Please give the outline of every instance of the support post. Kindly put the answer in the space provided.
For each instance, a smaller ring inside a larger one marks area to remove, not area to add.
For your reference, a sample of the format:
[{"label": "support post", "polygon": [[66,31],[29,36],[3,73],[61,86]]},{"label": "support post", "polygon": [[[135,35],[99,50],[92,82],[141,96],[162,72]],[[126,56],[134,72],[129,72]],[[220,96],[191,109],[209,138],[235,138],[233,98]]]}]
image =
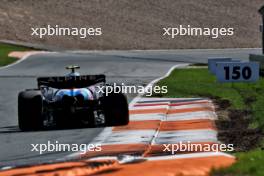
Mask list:
[{"label": "support post", "polygon": [[264,6],[262,6],[259,10],[259,12],[262,16],[262,29],[261,27],[262,31],[261,30],[262,33],[262,52],[264,55]]}]

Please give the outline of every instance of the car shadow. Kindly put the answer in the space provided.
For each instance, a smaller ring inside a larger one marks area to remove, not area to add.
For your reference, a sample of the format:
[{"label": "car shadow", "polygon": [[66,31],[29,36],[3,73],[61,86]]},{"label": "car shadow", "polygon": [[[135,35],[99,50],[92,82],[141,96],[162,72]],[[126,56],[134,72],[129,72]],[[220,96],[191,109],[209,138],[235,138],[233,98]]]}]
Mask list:
[{"label": "car shadow", "polygon": [[4,127],[0,127],[0,134],[3,133],[16,133],[21,132],[21,131],[18,126],[8,126]]},{"label": "car shadow", "polygon": [[51,127],[46,127],[42,129],[38,130],[26,131],[21,131],[18,126],[8,126],[4,127],[0,127],[0,134],[11,133],[19,133],[36,132],[41,132],[50,131],[67,130],[72,130],[88,128],[101,128],[104,126],[95,126],[91,127],[85,126],[79,126],[65,127],[61,128]]}]

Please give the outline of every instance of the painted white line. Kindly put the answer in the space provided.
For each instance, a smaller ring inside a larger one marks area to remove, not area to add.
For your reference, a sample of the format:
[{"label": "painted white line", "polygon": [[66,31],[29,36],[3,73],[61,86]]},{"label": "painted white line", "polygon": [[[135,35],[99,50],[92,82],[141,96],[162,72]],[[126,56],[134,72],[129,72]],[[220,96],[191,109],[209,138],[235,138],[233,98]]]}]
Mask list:
[{"label": "painted white line", "polygon": [[137,109],[141,110],[154,109],[160,108],[159,109],[161,108],[168,109],[168,106],[169,104],[165,105],[155,106],[134,106],[129,109],[130,110],[139,110]]},{"label": "painted white line", "polygon": [[[96,137],[88,144],[87,143],[87,147],[89,144],[101,144],[105,141],[106,141],[109,136],[111,135],[112,131],[112,127],[107,127],[105,128],[104,128],[100,134]],[[61,161],[62,161],[70,159],[79,159],[81,155],[82,153],[83,155],[83,151],[78,151],[80,152],[75,152],[65,156],[66,157],[59,158],[56,160]]]},{"label": "painted white line", "polygon": [[[154,84],[163,79],[169,76],[175,68],[179,68],[183,67],[182,68],[187,66],[190,64],[178,64],[176,65],[175,65],[169,69],[169,70],[165,75],[150,82],[145,88],[145,90],[147,90],[151,88]],[[133,99],[129,105],[129,108],[133,107],[133,105],[145,94],[140,94],[138,95]]]},{"label": "painted white line", "polygon": [[[191,102],[198,101],[210,101],[209,99],[205,98],[161,98],[163,99],[159,98],[152,98],[142,97],[138,103],[142,104],[147,103],[147,104],[151,103],[151,102],[155,104],[156,103],[161,103],[165,102],[176,103]],[[179,67],[183,65],[187,66],[184,64],[180,64]],[[172,69],[171,72],[173,71]],[[168,74],[167,76],[169,76]],[[163,77],[162,79],[164,79]]]},{"label": "painted white line", "polygon": [[14,168],[14,166],[5,166],[0,169],[1,170],[6,170]]},{"label": "painted white line", "polygon": [[[204,158],[213,157],[222,156],[230,158],[235,158],[234,156],[221,152],[199,152],[195,153],[182,154],[170,155],[160,156],[142,157],[138,157],[137,155],[137,158],[140,158],[144,159],[148,161],[156,161],[171,160],[182,159],[199,158]],[[100,157],[95,157],[88,160],[115,160],[119,161],[118,157],[114,156],[98,156]]]},{"label": "painted white line", "polygon": [[178,100],[169,100],[160,102],[151,101],[149,99],[149,103],[148,101],[145,101],[143,104],[141,100],[141,103],[138,103],[138,102],[133,106],[136,107],[152,107],[152,106],[154,107],[167,105],[174,106],[180,106],[196,104],[204,104],[209,103],[207,104],[212,104],[212,101],[206,100],[190,100],[186,99],[185,102],[183,99],[182,102]]},{"label": "painted white line", "polygon": [[[233,51],[242,50],[260,50],[260,53],[262,48],[218,48],[214,49],[212,48],[206,49],[198,48],[196,49],[168,49],[148,50],[121,50],[123,51],[117,50],[104,50],[103,53],[117,53],[121,54],[125,52],[125,53],[129,52],[133,53],[134,52],[141,52],[145,53],[154,52],[158,53],[159,52],[168,52],[171,54],[175,54],[174,53],[170,53],[171,52],[175,51],[173,52],[183,51],[187,52],[189,51],[193,51],[197,52],[198,51],[202,52],[211,51],[230,51],[235,50]],[[100,53],[103,51],[101,50],[67,50],[64,52],[75,53],[94,53]]]},{"label": "painted white line", "polygon": [[154,140],[154,144],[176,144],[182,142],[218,142],[217,137],[217,132],[213,130],[208,129],[204,129],[202,130],[190,130],[172,131],[168,131],[164,132],[164,131],[159,132],[157,136]]},{"label": "painted white line", "polygon": [[[174,131],[176,130],[168,131],[160,131],[158,135],[158,137],[182,137],[195,136],[193,135],[198,136],[206,136],[208,134],[213,135],[211,136],[217,137],[217,131],[210,129],[196,129],[194,130],[178,130]],[[197,134],[199,135],[196,135]]]},{"label": "painted white line", "polygon": [[143,121],[148,120],[161,120],[159,121],[165,120],[166,116],[165,114],[134,114],[130,115],[130,121],[141,121],[145,120]]},{"label": "painted white line", "polygon": [[143,144],[141,143],[149,144],[151,140],[154,136],[156,132],[156,129],[152,129],[154,130],[135,130],[117,131],[113,131],[111,135],[101,144],[105,145],[122,144]]},{"label": "painted white line", "polygon": [[208,103],[205,103],[201,104],[191,104],[187,105],[175,106],[169,106],[169,109],[175,109],[175,110],[179,109],[183,109],[196,108],[213,108],[213,105]]},{"label": "painted white line", "polygon": [[172,114],[168,114],[166,117],[166,121],[174,121],[189,120],[206,119],[211,120],[215,120],[217,119],[217,115],[214,112],[210,111],[198,111],[196,112],[179,113]]},{"label": "painted white line", "polygon": [[97,143],[98,144],[104,143],[104,141],[106,141],[108,137],[112,134],[112,129],[114,128],[110,127],[105,127],[107,128],[104,128],[102,132],[89,143],[93,144]]},{"label": "painted white line", "polygon": [[172,155],[160,156],[150,157],[146,157],[147,160],[151,161],[160,160],[158,161],[163,160],[169,160],[180,159],[197,158],[210,157],[219,156],[223,156],[231,158],[235,158],[235,157],[229,154],[228,154],[221,152],[200,152],[198,153],[182,154]]}]

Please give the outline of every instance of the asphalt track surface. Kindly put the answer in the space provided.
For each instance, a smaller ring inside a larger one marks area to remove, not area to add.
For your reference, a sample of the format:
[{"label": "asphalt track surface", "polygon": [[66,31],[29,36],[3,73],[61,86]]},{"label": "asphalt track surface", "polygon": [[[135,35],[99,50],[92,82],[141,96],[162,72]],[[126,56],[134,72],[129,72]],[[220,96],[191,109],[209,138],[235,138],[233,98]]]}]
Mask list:
[{"label": "asphalt track surface", "polygon": [[[206,62],[208,57],[232,57],[247,60],[249,53],[260,53],[260,49],[231,49],[229,50],[181,50],[159,51],[120,51],[80,52],[76,53],[70,52],[53,53],[33,55],[19,63],[12,66],[0,69],[0,153],[0,167],[18,165],[33,164],[56,160],[65,156],[73,152],[55,152],[40,154],[36,152],[32,152],[31,144],[47,144],[48,141],[57,141],[64,144],[87,144],[95,138],[104,128],[78,129],[58,130],[29,132],[21,132],[18,127],[17,116],[17,93],[25,88],[36,88],[36,78],[39,76],[62,76],[67,72],[64,67],[71,64],[76,64],[81,66],[80,74],[106,74],[108,82],[124,83],[127,85],[146,85],[151,81],[163,75],[174,65],[184,63]],[[137,94],[130,94],[127,99],[131,101]]]}]

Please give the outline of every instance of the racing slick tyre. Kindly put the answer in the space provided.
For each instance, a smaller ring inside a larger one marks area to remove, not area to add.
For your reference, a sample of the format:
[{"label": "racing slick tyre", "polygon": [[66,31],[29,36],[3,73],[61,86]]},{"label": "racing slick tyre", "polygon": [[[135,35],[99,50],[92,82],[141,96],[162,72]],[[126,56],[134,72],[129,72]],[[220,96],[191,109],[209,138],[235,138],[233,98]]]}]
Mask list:
[{"label": "racing slick tyre", "polygon": [[108,96],[104,96],[103,99],[102,103],[105,117],[105,125],[108,126],[116,126],[127,125],[129,122],[129,115],[127,99],[125,95],[121,93],[110,93],[112,94],[108,94]]},{"label": "racing slick tyre", "polygon": [[38,130],[42,128],[43,127],[42,110],[42,96],[40,90],[25,90],[27,91],[20,92],[18,96],[18,120],[19,128],[23,131],[27,131]]}]

